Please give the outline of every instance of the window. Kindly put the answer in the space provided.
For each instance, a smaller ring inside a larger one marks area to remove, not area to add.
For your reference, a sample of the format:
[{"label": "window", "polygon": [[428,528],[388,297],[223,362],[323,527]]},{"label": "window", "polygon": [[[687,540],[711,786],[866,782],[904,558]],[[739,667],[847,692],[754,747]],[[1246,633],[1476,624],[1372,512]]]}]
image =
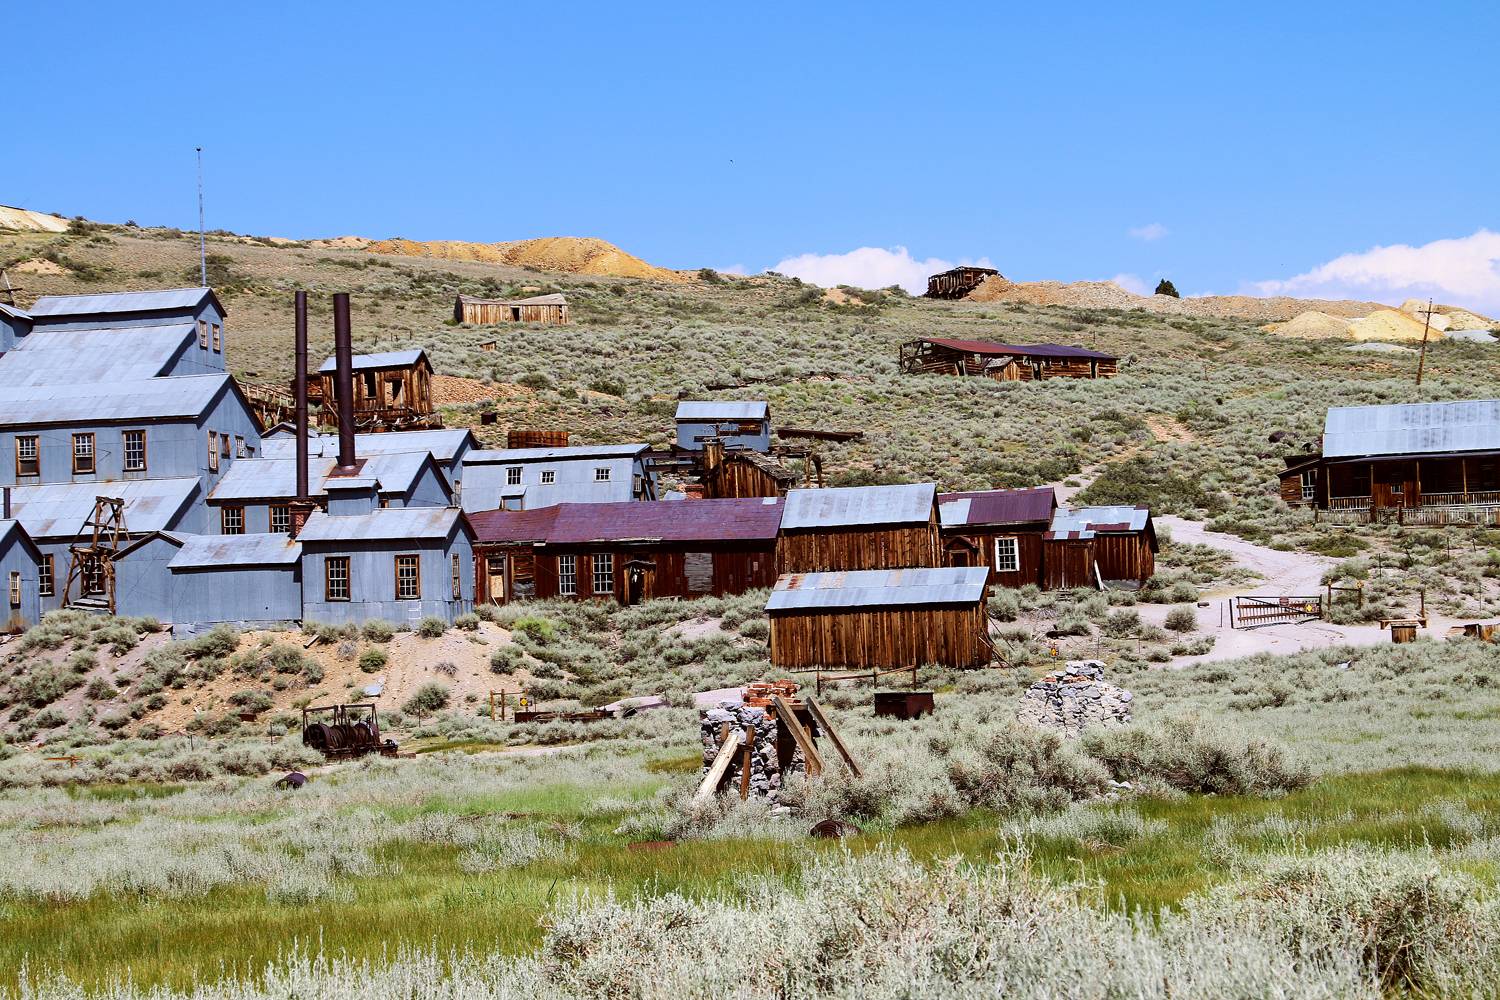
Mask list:
[{"label": "window", "polygon": [[573,596],[577,594],[577,557],[573,555],[560,555],[558,559],[559,594],[566,596]]},{"label": "window", "polygon": [[325,558],[325,601],[350,601],[350,564],[348,556],[330,556]]},{"label": "window", "polygon": [[613,567],[613,555],[609,553],[594,554],[592,562],[592,593],[597,594],[612,594],[614,590]]},{"label": "window", "polygon": [[1306,470],[1301,475],[1301,496],[1304,501],[1311,501],[1315,499],[1316,491],[1316,476],[1314,470]]},{"label": "window", "polygon": [[231,457],[231,436],[225,432],[220,435],[220,445],[222,458],[227,459]]},{"label": "window", "polygon": [[608,482],[611,478],[611,471],[609,467],[595,467],[595,482]]},{"label": "window", "polygon": [[95,470],[95,435],[91,433],[77,433],[72,435],[73,449],[73,471],[74,475],[93,474]]},{"label": "window", "polygon": [[208,467],[211,472],[217,472],[219,468],[218,436],[216,431],[208,431]]},{"label": "window", "polygon": [[40,565],[39,596],[50,597],[55,595],[55,557],[51,554],[42,555],[42,560]]},{"label": "window", "polygon": [[201,349],[207,349],[209,345],[209,340],[208,321],[201,319],[197,321],[199,345]]},{"label": "window", "polygon": [[247,448],[245,438],[236,434],[235,439],[235,451],[236,457],[243,458],[247,457]]},{"label": "window", "polygon": [[419,557],[413,554],[395,555],[396,592],[395,596],[397,600],[417,600],[421,597]]},{"label": "window", "polygon": [[217,353],[222,351],[222,339],[221,332],[222,328],[220,324],[214,323],[212,326],[212,350]]},{"label": "window", "polygon": [[522,469],[519,467],[508,467],[506,470],[506,484],[510,486],[522,485]]},{"label": "window", "polygon": [[1006,537],[998,537],[994,540],[995,558],[995,572],[1017,572],[1020,567],[1018,538],[1011,536]]},{"label": "window", "polygon": [[508,511],[519,511],[523,509],[523,498],[519,497],[502,498],[501,509]]},{"label": "window", "polygon": [[39,459],[38,436],[16,436],[16,476],[39,476]]},{"label": "window", "polygon": [[289,505],[279,504],[270,506],[270,530],[274,533],[291,534],[291,518]]},{"label": "window", "polygon": [[17,571],[11,571],[9,579],[9,599],[11,608],[19,608],[21,604],[21,574]]},{"label": "window", "polygon": [[239,535],[244,533],[244,508],[240,506],[226,506],[221,509],[221,533],[225,535]]},{"label": "window", "polygon": [[540,483],[543,485],[554,485],[556,481],[556,474],[555,470],[544,470],[540,472]]},{"label": "window", "polygon": [[127,472],[140,472],[146,470],[146,447],[144,430],[128,430],[123,432],[123,469]]},{"label": "window", "polygon": [[461,555],[454,552],[451,556],[451,571],[452,599],[456,601],[462,599],[462,584]]},{"label": "window", "polygon": [[85,596],[105,594],[104,556],[98,555],[84,555],[81,560],[81,575],[82,591]]}]

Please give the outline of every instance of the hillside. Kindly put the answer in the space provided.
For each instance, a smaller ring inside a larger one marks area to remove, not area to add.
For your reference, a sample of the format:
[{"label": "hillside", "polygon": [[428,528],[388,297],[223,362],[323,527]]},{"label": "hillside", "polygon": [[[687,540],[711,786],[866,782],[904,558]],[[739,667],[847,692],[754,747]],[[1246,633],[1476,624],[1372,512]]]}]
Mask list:
[{"label": "hillside", "polygon": [[68,227],[68,220],[56,216],[8,206],[0,205],[0,229],[40,232],[65,232]]},{"label": "hillside", "polygon": [[1241,318],[1261,321],[1287,321],[1304,312],[1315,311],[1351,318],[1362,317],[1386,307],[1379,303],[1353,300],[1296,299],[1287,297],[1225,296],[1197,296],[1182,298],[1164,295],[1137,295],[1112,282],[1064,282],[1048,281],[1016,283],[997,275],[988,278],[966,298],[971,302],[1004,302],[1085,308],[1139,309],[1161,314],[1213,318]]},{"label": "hillside", "polygon": [[415,241],[397,238],[372,242],[365,249],[372,253],[436,258],[444,260],[494,263],[543,271],[555,271],[578,274],[629,277],[655,281],[678,282],[689,280],[683,273],[654,266],[601,239],[593,238],[552,237],[508,242],[482,243],[456,241]]}]

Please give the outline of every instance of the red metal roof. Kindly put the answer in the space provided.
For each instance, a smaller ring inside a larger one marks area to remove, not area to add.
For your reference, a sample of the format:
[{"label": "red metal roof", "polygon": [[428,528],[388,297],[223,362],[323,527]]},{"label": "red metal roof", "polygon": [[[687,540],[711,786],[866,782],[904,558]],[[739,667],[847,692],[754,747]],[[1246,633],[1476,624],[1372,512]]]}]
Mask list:
[{"label": "red metal roof", "polygon": [[[1049,522],[1057,506],[1054,492],[1051,487],[946,493],[938,494],[939,505],[958,500],[969,499],[967,515],[960,523],[968,525],[1005,524],[1032,522]],[[950,519],[944,517],[945,527]]]},{"label": "red metal roof", "polygon": [[559,505],[526,511],[491,510],[467,514],[477,540],[481,543],[522,543],[544,541],[560,512]]},{"label": "red metal roof", "polygon": [[665,542],[735,542],[754,541],[775,542],[781,519],[783,502],[778,498],[721,499],[646,501],[588,504],[574,503],[561,505],[557,520],[545,540],[549,544],[582,544],[598,542],[660,541]]},{"label": "red metal roof", "polygon": [[1032,357],[1063,357],[1117,360],[1116,356],[1073,346],[1052,344],[1012,345],[995,342],[968,340],[932,338],[921,338],[924,342],[962,352],[984,355],[1018,355]]}]

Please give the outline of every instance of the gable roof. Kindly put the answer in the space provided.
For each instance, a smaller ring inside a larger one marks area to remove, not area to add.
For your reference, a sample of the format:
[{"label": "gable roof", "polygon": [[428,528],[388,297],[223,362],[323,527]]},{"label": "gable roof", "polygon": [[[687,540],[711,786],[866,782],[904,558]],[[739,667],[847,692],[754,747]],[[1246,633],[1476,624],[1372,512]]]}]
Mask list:
[{"label": "gable roof", "polygon": [[1049,537],[1084,539],[1092,538],[1096,533],[1124,533],[1147,532],[1151,545],[1155,550],[1155,540],[1149,508],[1142,506],[1113,505],[1078,508],[1074,510],[1060,509],[1054,515],[1048,530]]},{"label": "gable roof", "polygon": [[921,484],[788,490],[781,525],[782,529],[790,529],[923,523],[930,519],[936,494],[935,484]]},{"label": "gable roof", "polygon": [[191,343],[195,334],[193,323],[171,325],[79,330],[66,330],[44,327],[34,331],[0,359],[0,385],[31,385],[128,382],[159,377]]},{"label": "gable roof", "polygon": [[1014,345],[985,341],[937,338],[919,338],[922,342],[963,352],[984,355],[1015,355],[1032,357],[1076,358],[1106,360],[1118,360],[1116,356],[1073,346],[1043,343],[1027,345]]},{"label": "gable roof", "polygon": [[491,510],[469,514],[468,517],[478,542],[495,544],[516,543],[536,543],[545,541],[564,504],[521,511]]},{"label": "gable roof", "polygon": [[165,479],[55,484],[11,487],[13,513],[33,538],[71,538],[77,536],[84,521],[92,515],[97,496],[108,496],[124,499],[124,526],[131,535],[168,529],[197,494],[201,482],[194,477]]},{"label": "gable roof", "polygon": [[[427,452],[440,462],[451,462],[465,445],[476,446],[478,441],[467,427],[423,430],[355,433],[356,454],[363,456],[400,452]],[[262,436],[262,454],[266,457],[293,459],[296,450],[295,429],[277,425],[274,437]],[[309,456],[336,456],[338,445],[337,434],[311,434],[309,438]]]},{"label": "gable roof", "polygon": [[686,400],[678,403],[675,416],[676,421],[728,420],[762,420],[767,418],[769,410],[766,401],[702,400]]},{"label": "gable roof", "polygon": [[[264,499],[293,498],[296,491],[296,461],[294,456],[235,459],[208,497],[213,502]],[[451,494],[451,487],[429,453],[424,451],[380,453],[363,456],[365,462],[359,477],[341,477],[332,481],[336,486],[373,485],[377,480],[381,494],[404,494],[414,486],[425,468],[430,464],[446,494]],[[336,457],[308,456],[309,492],[315,496],[326,495],[330,486],[330,475],[337,464]]]},{"label": "gable roof", "polygon": [[224,373],[164,378],[151,378],[109,383],[65,383],[34,385],[6,385],[0,395],[0,426],[102,423],[202,416],[231,385],[232,377]]},{"label": "gable roof", "polygon": [[1055,492],[1051,486],[1021,489],[963,492],[938,494],[938,499],[941,522],[944,528],[955,528],[965,526],[1017,524],[1049,521],[1057,507]]},{"label": "gable roof", "polygon": [[606,458],[633,457],[649,449],[649,444],[584,445],[548,448],[544,447],[536,448],[481,450],[470,451],[464,458],[463,464],[515,464],[536,461],[564,461]]},{"label": "gable roof", "polygon": [[460,302],[465,304],[488,305],[567,305],[567,299],[562,293],[549,293],[520,299],[487,299],[462,294],[458,296]]},{"label": "gable roof", "polygon": [[297,563],[301,553],[301,545],[295,540],[282,533],[252,533],[239,535],[185,535],[179,550],[168,563],[169,569],[178,570],[205,568],[291,565]]},{"label": "gable roof", "polygon": [[17,319],[28,320],[32,318],[29,313],[17,307],[4,303],[0,303],[0,313]]},{"label": "gable roof", "polygon": [[71,295],[50,295],[39,298],[29,310],[33,317],[77,316],[97,314],[154,312],[196,308],[206,299],[211,300],[222,317],[228,314],[211,288],[195,287],[163,290]]},{"label": "gable roof", "polygon": [[1328,458],[1357,456],[1394,455],[1500,450],[1500,400],[1491,399],[1330,408],[1326,414],[1322,453]]},{"label": "gable roof", "polygon": [[[352,355],[352,370],[358,371],[402,367],[410,367],[427,358],[425,352],[420,349],[402,350]],[[329,356],[322,364],[318,370],[320,374],[330,374],[336,372],[337,364],[336,356]]]},{"label": "gable roof", "polygon": [[775,541],[782,514],[780,498],[735,498],[696,500],[561,504],[551,529],[545,538],[546,544],[569,544],[643,542],[680,542],[703,543],[750,541]]},{"label": "gable roof", "polygon": [[469,531],[458,508],[449,507],[435,508],[414,507],[377,509],[359,515],[332,515],[319,511],[311,514],[297,540],[303,544],[325,542],[388,541],[446,539],[457,525]]},{"label": "gable roof", "polygon": [[8,520],[0,519],[0,552],[4,549],[14,536],[16,544],[21,544],[34,560],[40,560],[41,554],[28,532],[19,520],[13,518]]},{"label": "gable roof", "polygon": [[928,568],[787,574],[779,578],[766,605],[766,611],[810,610],[814,609],[847,610],[896,606],[959,604],[973,604],[983,599],[987,588],[989,571],[986,566],[972,567]]}]

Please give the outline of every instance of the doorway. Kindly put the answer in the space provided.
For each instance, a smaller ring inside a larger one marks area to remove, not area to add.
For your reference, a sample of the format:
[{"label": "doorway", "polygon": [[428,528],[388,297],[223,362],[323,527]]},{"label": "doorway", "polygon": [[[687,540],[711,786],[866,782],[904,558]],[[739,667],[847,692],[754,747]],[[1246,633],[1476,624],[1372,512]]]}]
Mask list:
[{"label": "doorway", "polygon": [[508,596],[506,590],[506,557],[502,554],[493,554],[486,557],[486,572],[488,580],[488,593],[490,603],[499,605],[506,603]]}]

